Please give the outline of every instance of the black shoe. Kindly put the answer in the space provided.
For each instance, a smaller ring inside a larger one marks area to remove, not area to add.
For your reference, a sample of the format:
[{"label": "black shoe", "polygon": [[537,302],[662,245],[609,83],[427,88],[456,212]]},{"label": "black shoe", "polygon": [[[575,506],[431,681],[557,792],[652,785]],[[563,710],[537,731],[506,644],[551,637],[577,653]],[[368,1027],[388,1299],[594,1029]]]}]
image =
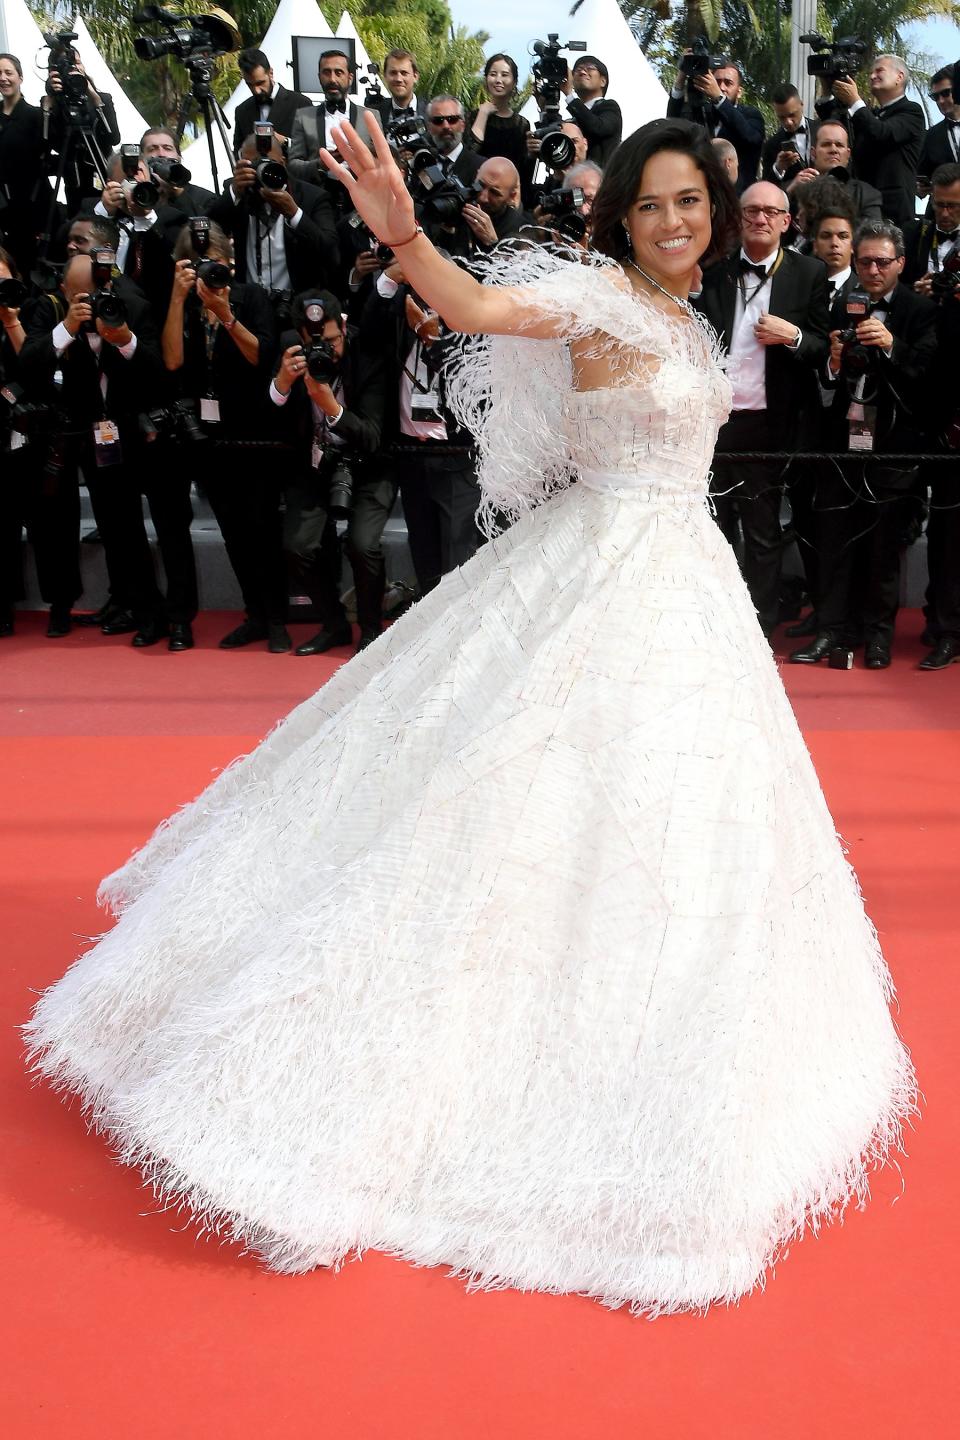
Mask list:
[{"label": "black shoe", "polygon": [[370,629],[362,629],[358,640],[355,653],[359,653],[370,645],[379,638],[382,631]]},{"label": "black shoe", "polygon": [[171,622],[169,629],[168,651],[173,652],[185,651],[194,648],[194,639],[190,622]]},{"label": "black shoe", "polygon": [[268,644],[267,648],[269,653],[288,653],[292,648],[292,640],[284,624],[269,624],[268,629]]},{"label": "black shoe", "polygon": [[941,638],[929,655],[920,661],[918,668],[922,670],[938,670],[946,667],[960,659],[960,642],[955,638],[947,636]]},{"label": "black shoe", "polygon": [[828,657],[831,651],[836,645],[836,639],[832,634],[820,631],[810,645],[790,653],[789,659],[792,663],[809,664],[815,664]]},{"label": "black shoe", "polygon": [[865,667],[873,670],[888,668],[891,664],[891,654],[889,646],[883,641],[873,641],[866,644],[864,660]]},{"label": "black shoe", "polygon": [[783,633],[789,638],[802,638],[815,636],[819,633],[816,612],[812,610],[806,617],[795,624],[788,625]]},{"label": "black shoe", "polygon": [[7,637],[14,635],[14,625],[13,608],[0,611],[0,637]]},{"label": "black shoe", "polygon": [[220,640],[219,647],[227,649],[240,648],[257,641],[267,639],[268,629],[265,623],[247,619]]},{"label": "black shoe", "polygon": [[352,631],[348,625],[334,630],[322,629],[310,639],[297,647],[295,653],[299,656],[323,654],[334,648],[349,646],[352,642]]},{"label": "black shoe", "polygon": [[108,600],[97,610],[93,612],[81,612],[73,617],[74,623],[82,627],[99,627],[120,612],[120,608]]},{"label": "black shoe", "polygon": [[126,610],[116,610],[100,625],[101,633],[107,636],[112,636],[136,632],[139,627],[132,614]]},{"label": "black shoe", "polygon": [[61,606],[52,606],[49,613],[48,625],[46,633],[48,638],[63,638],[71,632],[72,626],[72,616],[69,608]]},{"label": "black shoe", "polygon": [[95,526],[81,537],[81,543],[88,544],[98,544],[102,543],[102,538],[98,529]]},{"label": "black shoe", "polygon": [[165,621],[155,621],[142,626],[133,637],[132,645],[137,648],[146,648],[154,645],[169,635],[169,627]]}]

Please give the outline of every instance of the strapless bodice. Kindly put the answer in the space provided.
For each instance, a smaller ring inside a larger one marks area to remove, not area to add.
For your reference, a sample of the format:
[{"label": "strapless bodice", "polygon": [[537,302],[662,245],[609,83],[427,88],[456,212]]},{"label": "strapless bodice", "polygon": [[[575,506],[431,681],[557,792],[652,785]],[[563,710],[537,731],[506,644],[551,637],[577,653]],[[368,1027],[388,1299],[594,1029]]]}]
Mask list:
[{"label": "strapless bodice", "polygon": [[686,360],[666,360],[644,385],[582,391],[570,390],[564,400],[562,424],[572,462],[582,482],[593,488],[614,488],[637,493],[638,498],[692,498],[704,496],[718,429],[729,412],[730,385],[722,371],[713,362],[695,367]]}]

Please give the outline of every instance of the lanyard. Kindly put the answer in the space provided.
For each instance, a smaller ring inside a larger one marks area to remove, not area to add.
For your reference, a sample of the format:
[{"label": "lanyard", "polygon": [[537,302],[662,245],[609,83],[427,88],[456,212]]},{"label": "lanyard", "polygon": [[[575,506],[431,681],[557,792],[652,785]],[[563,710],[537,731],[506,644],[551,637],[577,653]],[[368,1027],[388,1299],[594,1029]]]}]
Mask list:
[{"label": "lanyard", "polygon": [[747,295],[744,275],[740,273],[736,279],[745,311],[748,304],[752,302],[764,287],[770,282],[782,263],[785,250],[781,248],[774,263],[766,273],[762,280],[759,280],[753,290]]}]

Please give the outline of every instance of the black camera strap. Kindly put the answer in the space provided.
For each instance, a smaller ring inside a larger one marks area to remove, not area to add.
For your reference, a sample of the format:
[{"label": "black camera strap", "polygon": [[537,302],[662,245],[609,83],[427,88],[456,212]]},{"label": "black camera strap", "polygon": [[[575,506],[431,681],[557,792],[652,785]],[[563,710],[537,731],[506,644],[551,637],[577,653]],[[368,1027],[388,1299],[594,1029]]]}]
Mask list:
[{"label": "black camera strap", "polygon": [[762,279],[758,279],[757,283],[748,295],[746,288],[745,276],[741,271],[737,277],[737,283],[744,309],[757,297],[767,284],[772,284],[772,280],[783,261],[784,251],[781,246],[774,262]]}]

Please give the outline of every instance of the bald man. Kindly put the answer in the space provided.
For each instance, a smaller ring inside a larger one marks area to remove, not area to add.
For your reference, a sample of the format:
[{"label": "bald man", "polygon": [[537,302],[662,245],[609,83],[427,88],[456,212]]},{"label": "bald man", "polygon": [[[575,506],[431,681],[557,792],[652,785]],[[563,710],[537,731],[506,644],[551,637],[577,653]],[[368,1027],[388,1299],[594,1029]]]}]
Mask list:
[{"label": "bald man", "polygon": [[732,184],[737,187],[739,179],[739,158],[735,147],[730,140],[720,137],[713,137],[711,142]]},{"label": "bald man", "polygon": [[503,157],[493,157],[483,163],[477,173],[476,182],[478,189],[477,204],[469,203],[463,208],[463,218],[472,233],[479,248],[489,250],[500,241],[517,235],[523,226],[532,224],[532,218],[520,208],[520,175],[513,162]]},{"label": "bald man", "polygon": [[826,358],[828,347],[827,273],[821,261],[783,248],[783,239],[791,221],[784,191],[774,184],[760,181],[746,188],[741,199],[742,226],[740,251],[706,270],[698,307],[714,327],[729,358],[728,372],[733,388],[733,409],[717,440],[712,486],[717,520],[728,539],[738,547],[742,529],[742,567],[764,634],[770,635],[778,622],[782,551],[780,516],[783,462],[737,463],[737,452],[782,452],[797,448],[808,416],[820,413],[815,370]]},{"label": "bald man", "polygon": [[906,98],[909,75],[906,63],[898,56],[880,55],[871,69],[869,85],[878,108],[871,110],[860,96],[854,79],[836,80],[832,82],[832,97],[846,108],[852,139],[852,160],[857,177],[881,191],[883,215],[901,227],[914,218],[917,167],[925,129],[924,112],[919,104]]}]

